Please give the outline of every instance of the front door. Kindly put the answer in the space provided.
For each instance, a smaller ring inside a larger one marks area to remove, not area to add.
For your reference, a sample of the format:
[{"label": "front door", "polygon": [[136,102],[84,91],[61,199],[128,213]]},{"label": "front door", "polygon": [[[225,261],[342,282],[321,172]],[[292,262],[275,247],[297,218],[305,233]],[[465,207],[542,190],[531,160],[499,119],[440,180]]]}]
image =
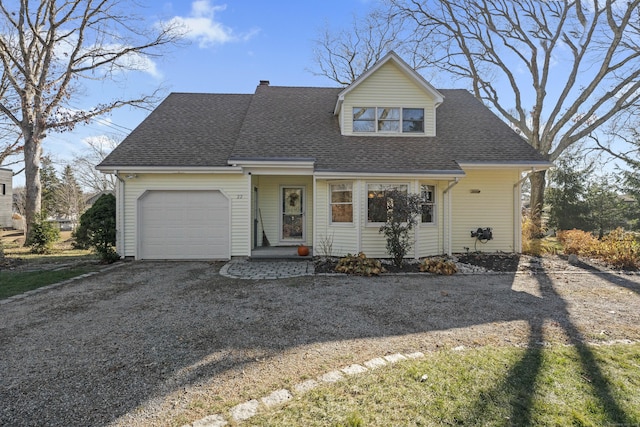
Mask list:
[{"label": "front door", "polygon": [[281,189],[281,241],[284,243],[301,243],[305,241],[305,223],[304,216],[305,196],[304,187],[298,186],[283,186]]}]

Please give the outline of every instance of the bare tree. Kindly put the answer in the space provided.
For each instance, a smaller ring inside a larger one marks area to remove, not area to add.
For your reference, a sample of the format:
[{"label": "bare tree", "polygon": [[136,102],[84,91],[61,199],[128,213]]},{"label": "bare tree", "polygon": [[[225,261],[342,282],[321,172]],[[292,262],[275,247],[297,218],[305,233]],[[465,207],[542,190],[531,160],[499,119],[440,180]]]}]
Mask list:
[{"label": "bare tree", "polygon": [[0,62],[3,80],[6,84],[5,95],[0,101],[0,113],[20,130],[24,147],[27,228],[41,208],[40,162],[43,141],[48,131],[63,131],[72,129],[78,123],[85,122],[123,106],[146,106],[158,100],[154,95],[143,95],[106,101],[86,110],[74,109],[70,102],[81,94],[82,84],[87,79],[112,79],[121,71],[139,69],[152,55],[159,54],[158,48],[175,43],[180,36],[175,28],[148,25],[131,14],[135,2],[114,0],[16,0],[9,2],[0,2]]},{"label": "bare tree", "polygon": [[[424,62],[451,75],[469,82],[474,95],[492,108],[508,122],[536,149],[547,159],[553,161],[566,149],[591,134],[622,111],[633,106],[640,98],[640,0],[620,1],[593,1],[475,0],[449,1],[391,0],[396,12],[413,23],[412,32],[417,35],[414,47],[418,55],[424,48],[424,41],[428,39],[430,45],[441,46],[440,56],[434,57],[430,48]],[[534,212],[541,213],[545,183],[545,171],[531,175],[531,202]]]},{"label": "bare tree", "polygon": [[390,50],[402,51],[405,44],[402,37],[403,22],[395,18],[391,13],[378,11],[374,11],[362,19],[354,16],[351,30],[341,30],[335,35],[327,24],[315,41],[314,55],[313,59],[316,69],[312,71],[314,74],[328,78],[343,86],[348,85],[371,67]]},{"label": "bare tree", "polygon": [[[459,0],[389,0],[390,7],[387,13],[376,12],[372,15],[383,29],[391,22],[402,31],[388,33],[394,41],[403,42],[403,55],[418,69],[440,70],[443,76],[467,82],[474,95],[495,111],[548,160],[553,161],[567,148],[584,139],[638,101],[640,97],[640,0],[611,1]],[[324,46],[337,54],[318,57],[323,65],[324,75],[345,82],[353,81],[352,68],[343,66],[358,56],[342,45],[358,49],[361,31],[357,26],[350,35],[338,34],[335,39],[326,35]],[[541,213],[545,184],[545,171],[531,174],[531,202],[535,213]],[[374,39],[382,37],[375,33],[369,33]],[[379,45],[389,49],[394,43]]]},{"label": "bare tree", "polygon": [[120,141],[114,137],[101,136],[86,139],[87,148],[80,154],[74,157],[73,164],[78,182],[88,193],[99,193],[105,191],[115,191],[116,177],[112,174],[103,174],[94,168],[117,146]]}]

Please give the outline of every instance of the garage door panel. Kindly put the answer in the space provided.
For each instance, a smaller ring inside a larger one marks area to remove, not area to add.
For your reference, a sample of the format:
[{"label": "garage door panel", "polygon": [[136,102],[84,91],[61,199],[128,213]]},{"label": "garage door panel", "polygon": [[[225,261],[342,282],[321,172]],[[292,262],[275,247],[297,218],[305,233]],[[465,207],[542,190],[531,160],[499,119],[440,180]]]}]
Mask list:
[{"label": "garage door panel", "polygon": [[139,201],[139,209],[140,259],[202,259],[229,258],[229,201],[220,191],[160,191],[154,190],[146,193]]}]

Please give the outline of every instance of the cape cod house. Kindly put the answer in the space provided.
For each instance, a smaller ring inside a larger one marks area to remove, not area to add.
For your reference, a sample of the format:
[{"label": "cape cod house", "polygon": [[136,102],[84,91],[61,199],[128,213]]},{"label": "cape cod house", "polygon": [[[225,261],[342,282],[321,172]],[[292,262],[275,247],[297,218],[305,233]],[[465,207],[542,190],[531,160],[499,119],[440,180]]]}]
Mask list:
[{"label": "cape cod house", "polygon": [[377,231],[386,218],[385,191],[394,188],[423,195],[423,211],[417,227],[411,257],[463,252],[479,242],[470,232],[490,227],[493,239],[482,239],[476,250],[515,252],[521,251],[521,183],[525,172],[547,168],[551,165],[507,125],[465,90],[437,90],[392,51],[347,88],[276,87],[263,80],[253,94],[171,93],[97,168],[105,173],[117,174],[117,248],[121,256],[143,259],[224,259],[249,256],[263,244],[263,232],[271,246],[305,245],[331,247],[333,255],[363,252],[372,257],[387,257],[384,236]]}]

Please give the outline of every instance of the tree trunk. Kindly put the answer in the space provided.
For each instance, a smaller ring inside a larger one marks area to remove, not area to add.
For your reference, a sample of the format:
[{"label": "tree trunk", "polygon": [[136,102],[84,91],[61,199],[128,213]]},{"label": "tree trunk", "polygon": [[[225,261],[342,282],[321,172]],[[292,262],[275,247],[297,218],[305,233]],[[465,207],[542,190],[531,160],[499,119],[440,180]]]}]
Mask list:
[{"label": "tree trunk", "polygon": [[30,136],[25,136],[24,154],[25,168],[25,183],[26,191],[25,214],[26,231],[27,241],[29,238],[29,233],[35,220],[35,215],[41,211],[41,193],[40,166],[42,150],[41,141],[32,135]]},{"label": "tree trunk", "polygon": [[544,203],[544,194],[546,186],[546,170],[533,173],[530,177],[531,191],[530,202],[531,218],[535,225],[542,231],[542,215]]}]

